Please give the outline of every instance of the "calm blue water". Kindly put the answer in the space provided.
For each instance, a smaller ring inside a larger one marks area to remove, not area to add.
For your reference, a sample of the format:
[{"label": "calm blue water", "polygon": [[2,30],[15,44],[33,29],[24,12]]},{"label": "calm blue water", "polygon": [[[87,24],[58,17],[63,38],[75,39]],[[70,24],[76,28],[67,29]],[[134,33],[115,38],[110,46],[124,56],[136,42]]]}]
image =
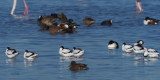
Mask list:
[{"label": "calm blue water", "polygon": [[[0,54],[0,79],[7,80],[54,80],[117,80],[123,80],[127,79],[134,80],[159,80],[160,64],[160,59],[155,59],[145,58],[141,55],[129,54],[122,52],[121,46],[123,42],[129,43],[133,43],[139,40],[144,40],[144,46],[150,48],[154,48],[160,52],[159,39],[160,41],[160,25],[143,26],[143,19],[147,16],[158,19],[160,19],[160,9],[159,11],[160,4],[160,0],[153,0],[155,1],[147,0],[142,0],[142,4],[144,11],[142,14],[135,14],[136,11],[135,0],[26,0],[29,10],[29,16],[24,18],[20,18],[14,17],[10,15],[13,0],[4,0],[0,2],[0,19],[1,17],[0,26]],[[39,27],[36,23],[39,15],[48,15],[51,13],[61,13],[64,12],[68,17],[73,19],[76,23],[80,24],[80,28],[76,29],[77,32],[73,34],[65,34],[51,35],[46,31],[40,31]],[[79,47],[85,50],[85,54],[82,58],[78,59],[62,59],[58,52],[61,45],[68,48]],[[71,60],[75,60],[79,62],[87,64],[90,70],[84,71],[74,72],[70,71],[68,66]],[[30,50],[38,53],[39,57],[33,62],[24,61],[23,54],[25,50]],[[9,59],[5,56],[5,50],[8,46],[15,49],[21,53],[15,60]],[[119,50],[113,50],[111,51],[107,49],[107,45],[110,40],[114,40],[118,42],[120,46]],[[82,22],[86,15],[95,19],[96,23],[89,27],[86,27]],[[17,6],[15,14],[19,15],[23,14],[24,9],[23,0],[18,0]],[[113,19],[113,26],[109,27],[105,26],[100,26],[100,22],[107,19]]]}]

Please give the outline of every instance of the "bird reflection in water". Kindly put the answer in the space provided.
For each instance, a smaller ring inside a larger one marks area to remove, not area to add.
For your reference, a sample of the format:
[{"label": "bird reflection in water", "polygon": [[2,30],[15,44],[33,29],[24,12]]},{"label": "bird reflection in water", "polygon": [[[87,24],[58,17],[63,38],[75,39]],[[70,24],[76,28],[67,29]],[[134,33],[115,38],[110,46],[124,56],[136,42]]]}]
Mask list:
[{"label": "bird reflection in water", "polygon": [[10,59],[6,59],[6,64],[9,65],[16,65],[16,61],[15,63],[16,59],[17,58],[12,58]]},{"label": "bird reflection in water", "polygon": [[72,57],[60,57],[60,62],[64,62],[77,61],[84,60],[84,58],[80,58]]},{"label": "bird reflection in water", "polygon": [[135,60],[134,65],[136,66],[145,64],[143,65],[152,65],[159,62],[159,59],[157,58],[151,58],[139,57],[134,57]]},{"label": "bird reflection in water", "polygon": [[38,62],[35,60],[29,60],[25,59],[24,62],[24,67],[28,67],[32,66],[36,63]]},{"label": "bird reflection in water", "polygon": [[127,57],[135,56],[135,53],[122,53],[123,56],[129,56]]}]

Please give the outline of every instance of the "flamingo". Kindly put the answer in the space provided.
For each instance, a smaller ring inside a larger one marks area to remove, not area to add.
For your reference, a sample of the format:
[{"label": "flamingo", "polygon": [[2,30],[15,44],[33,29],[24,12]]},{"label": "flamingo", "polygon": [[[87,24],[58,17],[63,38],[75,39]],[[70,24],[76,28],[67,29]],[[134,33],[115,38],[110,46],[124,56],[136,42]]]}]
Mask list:
[{"label": "flamingo", "polygon": [[[141,4],[141,0],[136,0],[137,13],[142,13],[143,9]],[[138,10],[139,8],[139,12]]]},{"label": "flamingo", "polygon": [[[11,11],[11,15],[14,15],[15,7],[16,9],[17,0],[14,0],[13,2],[13,6]],[[27,16],[28,14],[28,8],[26,3],[25,0],[23,0],[25,7],[24,15]]]}]

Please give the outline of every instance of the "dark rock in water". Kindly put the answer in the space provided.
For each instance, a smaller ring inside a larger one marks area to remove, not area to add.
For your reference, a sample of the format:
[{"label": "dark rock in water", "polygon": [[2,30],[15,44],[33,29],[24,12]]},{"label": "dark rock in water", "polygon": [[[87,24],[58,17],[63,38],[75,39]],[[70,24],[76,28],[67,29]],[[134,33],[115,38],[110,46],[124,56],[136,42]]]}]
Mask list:
[{"label": "dark rock in water", "polygon": [[88,70],[88,68],[86,64],[78,63],[77,63],[74,61],[72,61],[69,66],[71,68],[69,69],[73,71],[84,70]]},{"label": "dark rock in water", "polygon": [[83,18],[83,23],[88,26],[89,26],[95,23],[95,20],[91,18],[87,17],[84,19]]},{"label": "dark rock in water", "polygon": [[112,20],[110,19],[111,20],[106,20],[102,22],[101,21],[101,25],[105,26],[106,25],[111,26],[112,24]]}]

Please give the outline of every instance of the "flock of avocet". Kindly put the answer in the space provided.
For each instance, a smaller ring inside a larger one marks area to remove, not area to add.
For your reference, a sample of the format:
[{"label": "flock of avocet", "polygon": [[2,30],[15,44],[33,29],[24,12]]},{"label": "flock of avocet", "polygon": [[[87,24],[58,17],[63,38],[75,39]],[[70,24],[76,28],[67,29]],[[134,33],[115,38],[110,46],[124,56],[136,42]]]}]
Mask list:
[{"label": "flock of avocet", "polygon": [[[140,40],[138,41],[132,45],[130,44],[123,43],[122,47],[122,51],[129,53],[133,52],[136,53],[143,53],[144,57],[146,57],[157,58],[159,55],[158,51],[152,48],[149,48],[143,47],[144,41],[142,40]],[[61,46],[59,50],[59,54],[64,57],[73,57],[73,56],[77,58],[79,58],[84,55],[84,50],[83,50],[79,48],[73,47],[73,50],[72,50],[68,48],[64,48],[64,46]],[[10,58],[14,58],[19,55],[19,52],[14,49],[12,49],[9,47],[7,47],[5,54]],[[34,52],[26,50],[25,50],[24,54],[24,58],[30,60],[34,60],[37,56],[38,58],[38,54]],[[110,40],[108,44],[108,49],[112,50],[115,49],[119,48],[119,45],[116,41]]]},{"label": "flock of avocet", "polygon": [[[25,49],[24,55],[23,55],[25,59],[33,61],[37,56],[38,58],[38,54],[34,52],[26,50]],[[10,58],[14,58],[19,55],[19,52],[14,49],[12,49],[9,47],[7,47],[6,50],[5,55],[6,53],[6,57],[7,56]]]},{"label": "flock of avocet", "polygon": [[[133,52],[137,54],[140,53],[142,53],[144,57],[157,58],[158,58],[159,54],[158,51],[152,48],[149,48],[143,47],[144,41],[142,40],[140,40],[138,41],[132,45],[131,44],[123,43],[122,46],[122,51],[127,52],[125,53],[129,53]],[[84,52],[86,52],[82,49],[74,47],[73,48],[72,50],[68,48],[64,48],[64,46],[61,46],[59,49],[59,53],[61,56],[70,58],[71,57],[79,58],[84,55]],[[34,60],[37,56],[38,58],[38,54],[34,52],[26,50],[25,51],[23,57],[24,55],[24,59],[30,60]],[[10,58],[14,58],[19,55],[19,52],[14,49],[12,49],[9,47],[7,47],[5,54]],[[108,49],[112,50],[115,49],[119,48],[119,44],[116,41],[110,40],[108,44]]]},{"label": "flock of avocet", "polygon": [[73,50],[72,50],[68,48],[64,48],[64,46],[61,46],[59,50],[59,54],[62,56],[66,57],[70,57],[75,56],[73,57],[79,58],[84,55],[84,50],[83,50],[79,48],[73,47]]},{"label": "flock of avocet", "polygon": [[[144,41],[142,40],[140,40],[138,41],[132,45],[130,44],[123,43],[122,47],[122,51],[129,53],[133,52],[137,54],[140,53],[142,53],[144,57],[157,58],[158,58],[159,54],[158,51],[154,50],[156,49],[143,47]],[[117,42],[112,40],[108,43],[108,49],[117,49],[119,46]]]},{"label": "flock of avocet", "polygon": [[[142,53],[144,57],[157,58],[158,58],[159,54],[158,51],[152,48],[149,48],[143,47],[144,41],[142,40],[140,40],[138,41],[132,45],[131,44],[123,43],[122,46],[122,51],[126,52],[127,53],[132,53],[133,52],[137,54],[140,53]],[[68,48],[64,48],[62,45],[59,50],[59,54],[62,56],[66,57],[70,57],[75,56],[77,58],[79,58],[84,55],[84,50],[81,50],[83,49],[73,47],[73,50],[72,50]],[[108,49],[112,50],[115,49],[119,48],[119,45],[116,41],[110,40],[108,44]]]}]

